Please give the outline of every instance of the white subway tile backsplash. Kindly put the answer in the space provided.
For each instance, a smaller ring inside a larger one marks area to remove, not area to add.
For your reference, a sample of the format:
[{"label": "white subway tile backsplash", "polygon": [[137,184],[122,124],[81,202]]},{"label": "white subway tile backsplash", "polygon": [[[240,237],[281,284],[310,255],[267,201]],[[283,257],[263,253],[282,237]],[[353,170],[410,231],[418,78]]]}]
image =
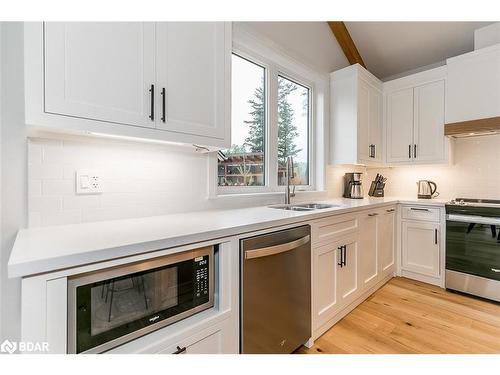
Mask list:
[{"label": "white subway tile backsplash", "polygon": [[48,196],[57,196],[70,195],[75,194],[75,182],[72,180],[53,180],[47,179],[49,180],[42,180],[42,194]]},{"label": "white subway tile backsplash", "polygon": [[[39,226],[118,219],[157,215],[207,208],[211,205],[207,200],[207,155],[168,146],[144,144],[102,139],[72,136],[67,138],[57,139],[35,138],[30,139],[28,145],[29,161],[28,165],[29,185],[29,226]],[[75,195],[75,177],[77,170],[99,170],[103,193],[95,195]]]}]

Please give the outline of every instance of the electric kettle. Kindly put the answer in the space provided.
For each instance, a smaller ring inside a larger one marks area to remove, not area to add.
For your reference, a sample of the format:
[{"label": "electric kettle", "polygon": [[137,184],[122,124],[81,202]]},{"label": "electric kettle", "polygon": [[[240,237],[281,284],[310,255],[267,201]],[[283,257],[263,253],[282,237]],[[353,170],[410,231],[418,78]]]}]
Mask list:
[{"label": "electric kettle", "polygon": [[439,192],[435,191],[437,190],[437,185],[433,181],[425,180],[421,180],[417,182],[418,188],[418,198],[421,199],[430,199],[434,197],[439,195]]}]

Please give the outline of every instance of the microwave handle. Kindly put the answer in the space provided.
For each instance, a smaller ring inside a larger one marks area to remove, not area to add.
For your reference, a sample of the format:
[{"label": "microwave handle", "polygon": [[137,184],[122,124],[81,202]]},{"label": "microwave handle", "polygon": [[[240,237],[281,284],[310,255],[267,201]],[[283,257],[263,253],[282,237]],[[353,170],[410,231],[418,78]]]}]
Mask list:
[{"label": "microwave handle", "polygon": [[245,251],[245,259],[251,259],[256,258],[273,255],[292,250],[305,244],[310,241],[310,234],[303,237],[293,241],[282,244],[251,250]]}]

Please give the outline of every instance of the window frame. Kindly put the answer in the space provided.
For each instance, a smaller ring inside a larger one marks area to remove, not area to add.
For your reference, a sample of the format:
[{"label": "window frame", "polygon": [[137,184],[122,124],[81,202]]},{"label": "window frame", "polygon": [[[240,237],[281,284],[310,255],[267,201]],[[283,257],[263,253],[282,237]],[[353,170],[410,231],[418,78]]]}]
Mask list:
[{"label": "window frame", "polygon": [[296,185],[296,192],[317,192],[323,189],[325,176],[324,165],[326,161],[326,142],[327,136],[326,121],[328,114],[328,96],[329,80],[328,76],[298,62],[267,42],[263,43],[246,33],[242,33],[237,41],[233,39],[232,53],[264,68],[266,76],[265,81],[266,101],[265,158],[265,186],[218,186],[218,163],[216,154],[209,158],[209,182],[208,197],[213,198],[236,196],[257,196],[261,194],[283,194],[284,186],[278,184],[278,137],[278,115],[277,111],[278,81],[279,76],[301,85],[309,90],[308,133],[308,163],[309,185]]}]

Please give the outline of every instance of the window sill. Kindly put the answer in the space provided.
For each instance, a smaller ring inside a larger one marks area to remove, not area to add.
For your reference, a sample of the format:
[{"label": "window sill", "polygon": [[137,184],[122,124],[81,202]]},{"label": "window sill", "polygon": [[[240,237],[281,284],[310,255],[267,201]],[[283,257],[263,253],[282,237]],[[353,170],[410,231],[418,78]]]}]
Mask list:
[{"label": "window sill", "polygon": [[[280,198],[284,196],[284,191],[273,192],[267,191],[265,192],[253,192],[231,193],[221,193],[208,199],[215,201],[221,200],[240,199],[265,199]],[[295,191],[295,201],[300,200],[316,198],[317,199],[327,199],[327,191],[321,190],[322,191],[312,190],[305,190],[303,191]]]}]

